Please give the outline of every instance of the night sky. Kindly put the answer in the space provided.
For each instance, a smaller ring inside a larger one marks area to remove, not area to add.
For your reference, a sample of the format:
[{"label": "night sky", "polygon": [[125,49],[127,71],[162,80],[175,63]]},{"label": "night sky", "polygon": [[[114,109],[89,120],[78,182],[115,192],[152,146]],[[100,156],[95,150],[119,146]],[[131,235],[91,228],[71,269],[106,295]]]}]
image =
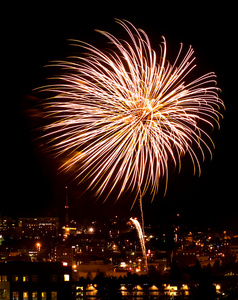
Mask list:
[{"label": "night sky", "polygon": [[57,164],[39,150],[39,132],[37,128],[42,122],[38,105],[41,101],[40,96],[31,90],[44,84],[47,76],[54,74],[54,70],[45,67],[49,61],[62,59],[73,52],[68,39],[76,39],[85,41],[100,47],[107,48],[106,41],[94,29],[106,30],[117,36],[123,30],[114,22],[114,18],[125,19],[131,22],[137,27],[144,29],[151,41],[153,48],[158,49],[162,34],[167,38],[168,58],[174,59],[179,49],[179,43],[183,42],[185,49],[191,44],[195,50],[196,62],[201,73],[213,71],[218,75],[218,85],[222,90],[221,97],[226,105],[220,131],[216,129],[211,134],[216,146],[213,152],[213,161],[209,160],[209,154],[203,164],[201,177],[193,176],[192,163],[185,157],[182,162],[182,170],[180,175],[171,165],[167,195],[163,197],[163,181],[161,185],[161,190],[151,205],[147,198],[144,205],[146,222],[153,220],[171,220],[178,212],[183,218],[184,222],[202,224],[220,223],[238,228],[237,165],[237,157],[235,112],[237,104],[236,78],[237,62],[237,23],[235,14],[236,8],[231,6],[226,2],[199,2],[195,5],[187,6],[180,1],[173,2],[157,1],[136,2],[127,6],[131,1],[110,3],[110,7],[101,1],[94,2],[88,1],[71,1],[45,5],[40,1],[38,6],[35,2],[30,6],[22,4],[5,8],[5,23],[2,27],[2,61],[4,82],[2,86],[1,99],[3,120],[2,125],[2,163],[1,214],[15,217],[24,216],[62,216],[65,196],[64,186],[68,184],[71,210],[71,216],[76,218],[102,216],[107,217],[114,214],[128,216],[139,213],[137,207],[130,213],[131,197],[129,193],[114,206],[112,201],[103,204],[90,198],[90,191],[83,195],[84,186],[78,186],[65,175],[57,173]]}]

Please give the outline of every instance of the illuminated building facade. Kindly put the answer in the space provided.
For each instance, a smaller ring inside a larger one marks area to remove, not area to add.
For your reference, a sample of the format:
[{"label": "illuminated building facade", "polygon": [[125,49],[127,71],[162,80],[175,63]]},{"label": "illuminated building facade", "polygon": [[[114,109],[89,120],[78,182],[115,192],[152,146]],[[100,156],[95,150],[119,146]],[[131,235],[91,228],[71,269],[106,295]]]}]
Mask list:
[{"label": "illuminated building facade", "polygon": [[6,216],[4,217],[0,217],[0,231],[1,235],[5,235],[14,234],[16,229],[16,224],[15,220],[14,220],[11,218]]},{"label": "illuminated building facade", "polygon": [[29,262],[2,262],[0,265],[0,298],[6,300],[60,300],[71,299],[71,268],[62,265],[62,263],[50,263],[46,262],[42,263],[36,262],[35,263]]},{"label": "illuminated building facade", "polygon": [[62,244],[58,244],[55,248],[51,249],[51,255],[50,253],[51,261],[67,263],[67,265],[72,266],[73,258],[73,254],[74,250],[73,248],[69,246],[67,247],[66,245]]},{"label": "illuminated building facade", "polygon": [[59,219],[58,217],[39,217],[37,218],[19,218],[19,220],[18,225],[20,230],[20,234],[24,235],[26,237],[35,237],[37,236],[42,237],[47,236],[54,237],[58,236],[60,226]]}]

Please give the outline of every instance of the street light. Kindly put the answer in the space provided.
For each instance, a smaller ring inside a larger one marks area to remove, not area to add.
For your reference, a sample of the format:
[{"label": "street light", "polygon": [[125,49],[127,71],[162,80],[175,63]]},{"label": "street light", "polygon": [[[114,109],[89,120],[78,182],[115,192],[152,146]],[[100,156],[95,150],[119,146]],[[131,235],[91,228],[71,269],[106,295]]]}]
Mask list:
[{"label": "street light", "polygon": [[42,245],[38,242],[37,244],[36,242],[36,246],[39,253],[40,252],[41,246]]}]

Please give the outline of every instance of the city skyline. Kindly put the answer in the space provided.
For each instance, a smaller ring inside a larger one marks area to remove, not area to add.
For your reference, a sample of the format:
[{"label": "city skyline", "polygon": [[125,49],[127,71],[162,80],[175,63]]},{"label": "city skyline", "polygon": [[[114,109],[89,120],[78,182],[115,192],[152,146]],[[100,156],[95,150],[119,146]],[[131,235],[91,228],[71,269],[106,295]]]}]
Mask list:
[{"label": "city skyline", "polygon": [[[132,286],[134,296],[141,296],[150,293],[155,296],[164,295],[176,296],[180,295],[192,297],[199,293],[203,295],[214,294],[221,296],[225,296],[231,293],[229,286],[236,288],[234,281],[237,271],[237,263],[234,258],[237,253],[237,236],[225,231],[215,232],[209,229],[202,231],[184,231],[178,226],[159,228],[155,231],[150,227],[146,227],[147,232],[146,241],[148,246],[147,255],[149,263],[149,272],[145,273],[142,260],[142,255],[135,230],[130,222],[116,217],[105,222],[89,222],[73,225],[77,228],[71,228],[67,235],[63,234],[65,228],[63,226],[61,232],[57,218],[19,218],[19,226],[11,227],[11,220],[0,220],[1,246],[0,256],[1,260],[0,267],[0,290],[7,300],[11,295],[17,299],[43,299],[61,299],[61,291],[68,293],[67,300],[73,292],[72,299],[85,299],[91,295],[97,296],[104,292],[109,293],[107,282],[117,283],[113,288],[113,295],[108,298],[114,300],[116,291],[125,297],[130,295]],[[58,233],[51,238],[52,230]],[[90,289],[93,284],[94,289]]]},{"label": "city skyline", "polygon": [[[156,13],[150,12],[152,16],[146,15],[139,7],[126,11],[122,8],[117,11],[110,10],[106,13],[101,6],[97,15],[95,6],[92,14],[92,18],[82,17],[82,13],[77,19],[77,14],[67,7],[72,16],[65,13],[63,8],[30,8],[26,13],[22,7],[19,14],[12,16],[11,21],[15,26],[13,32],[9,26],[6,40],[9,70],[17,69],[18,75],[9,81],[15,88],[12,94],[8,94],[6,108],[13,118],[14,134],[9,124],[7,128],[7,141],[5,150],[8,164],[6,166],[3,190],[7,190],[7,199],[3,203],[1,210],[3,215],[19,214],[56,215],[60,213],[65,198],[63,186],[68,185],[70,189],[71,205],[75,214],[82,215],[101,212],[107,216],[116,212],[122,213],[130,208],[126,198],[128,193],[122,203],[113,205],[113,201],[104,204],[98,203],[94,204],[94,198],[89,204],[90,192],[83,195],[84,186],[78,187],[64,175],[57,175],[57,167],[55,163],[37,150],[33,140],[38,136],[35,130],[40,118],[39,111],[35,105],[39,100],[31,91],[44,82],[44,77],[53,71],[44,67],[48,62],[71,54],[72,50],[67,39],[73,38],[101,44],[93,30],[97,29],[108,30],[111,26],[116,33],[113,17],[125,19],[146,30],[156,48],[161,40],[160,36],[164,35],[174,50],[170,51],[169,56],[174,57],[177,52],[179,42],[183,42],[185,46],[191,45],[195,48],[197,60],[205,72],[214,71],[217,75],[218,86],[222,89],[221,97],[225,104],[227,109],[224,113],[220,131],[215,130],[212,134],[216,147],[213,153],[213,159],[210,163],[208,158],[202,166],[202,173],[200,178],[192,176],[191,168],[185,163],[181,174],[172,171],[169,180],[169,186],[166,197],[163,199],[163,188],[151,205],[149,199],[145,199],[145,220],[166,214],[169,216],[169,211],[179,212],[191,220],[195,219],[199,222],[208,222],[210,217],[213,221],[223,218],[225,222],[237,216],[236,209],[238,205],[234,202],[236,174],[232,175],[236,162],[229,148],[230,136],[233,135],[234,107],[234,98],[231,87],[231,78],[226,74],[231,74],[232,66],[226,62],[228,56],[233,57],[232,49],[228,48],[226,42],[221,39],[226,34],[228,41],[234,33],[232,19],[227,16],[231,8],[211,7],[200,5],[195,11],[191,9],[190,14],[181,8],[171,8],[172,15],[167,23],[167,17],[160,15],[161,19],[155,19]],[[78,9],[89,11],[89,7],[85,4]],[[167,7],[164,3],[160,10],[166,11]],[[198,22],[202,19],[202,25]],[[35,33],[31,34],[33,28]],[[38,206],[36,211],[36,202]]]}]

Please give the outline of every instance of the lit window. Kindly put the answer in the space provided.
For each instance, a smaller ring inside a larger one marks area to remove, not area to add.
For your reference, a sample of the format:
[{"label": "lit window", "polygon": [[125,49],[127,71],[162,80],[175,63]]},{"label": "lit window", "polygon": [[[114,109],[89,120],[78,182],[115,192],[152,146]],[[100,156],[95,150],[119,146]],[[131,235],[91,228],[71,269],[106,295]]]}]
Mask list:
[{"label": "lit window", "polygon": [[23,292],[23,300],[28,300],[28,292]]},{"label": "lit window", "polygon": [[15,282],[17,282],[19,278],[17,275],[13,275],[12,277],[12,281]]},{"label": "lit window", "polygon": [[32,292],[32,300],[37,300],[37,292]]},{"label": "lit window", "polygon": [[68,274],[64,274],[64,281],[69,281],[70,279],[70,275]]},{"label": "lit window", "polygon": [[28,275],[24,275],[23,278],[23,282],[25,282],[29,281]]},{"label": "lit window", "polygon": [[7,282],[7,275],[3,275],[2,278],[2,282]]},{"label": "lit window", "polygon": [[19,300],[19,292],[13,292],[12,295],[12,300]]},{"label": "lit window", "polygon": [[83,294],[84,287],[82,286],[76,286],[76,298],[83,299],[84,293]]},{"label": "lit window", "polygon": [[51,300],[57,300],[57,291],[52,291],[51,294]]},{"label": "lit window", "polygon": [[47,300],[47,292],[41,292],[41,299],[43,300]]}]

